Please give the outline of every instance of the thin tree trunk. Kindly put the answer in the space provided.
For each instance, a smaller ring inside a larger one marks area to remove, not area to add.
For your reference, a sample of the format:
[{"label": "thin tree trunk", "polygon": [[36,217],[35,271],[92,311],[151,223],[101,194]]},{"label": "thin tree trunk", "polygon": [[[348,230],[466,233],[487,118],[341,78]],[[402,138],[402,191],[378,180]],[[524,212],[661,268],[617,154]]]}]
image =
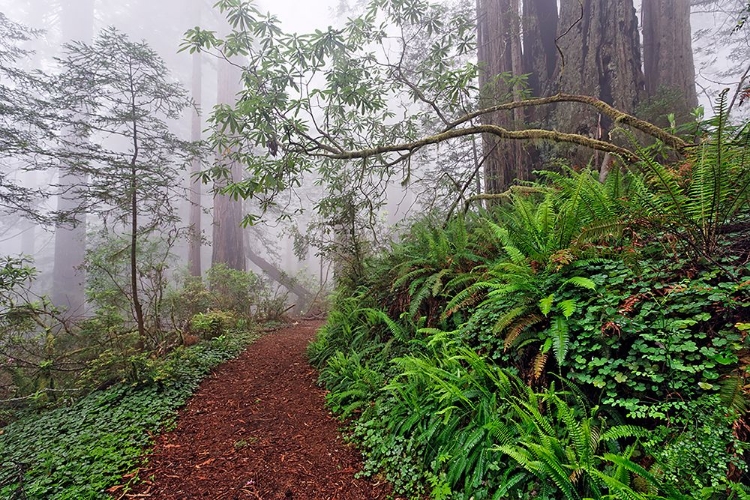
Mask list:
[{"label": "thin tree trunk", "polygon": [[291,279],[275,266],[249,248],[246,250],[249,260],[276,282],[284,286],[291,292],[296,295],[302,300],[306,302],[310,301],[314,295],[312,292],[300,284]]},{"label": "thin tree trunk", "polygon": [[[137,193],[138,185],[138,175],[137,163],[139,151],[138,130],[137,120],[134,119],[132,126],[133,138],[133,152],[130,165],[131,171],[131,181],[130,185],[131,193],[131,244],[130,253],[131,289],[133,305],[136,317],[137,326],[139,335],[139,343],[141,348],[145,347],[146,336],[145,321],[142,307],[139,298],[137,259],[138,207],[137,203],[138,199]],[[132,116],[137,117],[137,109],[135,101],[135,95],[133,92],[131,102]]]},{"label": "thin tree trunk", "polygon": [[[189,271],[192,276],[201,276],[202,272],[201,263],[201,244],[202,236],[201,213],[201,190],[202,184],[200,180],[196,178],[196,174],[201,171],[201,163],[200,158],[194,158],[191,163],[190,174],[188,181],[190,187],[189,196],[190,210],[189,214],[190,236],[188,254],[188,261]],[[196,51],[192,56],[192,65],[191,92],[195,107],[191,122],[191,140],[195,142],[201,140],[201,118],[199,114],[200,110],[202,87],[202,60],[200,52]],[[201,2],[193,1],[193,6],[195,10],[196,25],[200,25],[200,10]]]},{"label": "thin tree trunk", "polygon": [[[81,316],[85,311],[85,275],[82,268],[85,254],[86,223],[84,214],[77,214],[73,224],[57,224],[55,228],[55,240],[52,289],[51,298],[53,305],[67,310],[69,315]],[[61,21],[63,41],[77,40],[89,43],[93,40],[94,0],[68,0],[64,5]],[[71,213],[79,209],[80,203],[76,194],[78,189],[86,184],[87,180],[85,176],[71,175],[67,174],[65,166],[61,165],[59,171],[60,192],[57,205],[58,210]],[[63,132],[73,146],[87,139],[77,136],[74,129]]]}]

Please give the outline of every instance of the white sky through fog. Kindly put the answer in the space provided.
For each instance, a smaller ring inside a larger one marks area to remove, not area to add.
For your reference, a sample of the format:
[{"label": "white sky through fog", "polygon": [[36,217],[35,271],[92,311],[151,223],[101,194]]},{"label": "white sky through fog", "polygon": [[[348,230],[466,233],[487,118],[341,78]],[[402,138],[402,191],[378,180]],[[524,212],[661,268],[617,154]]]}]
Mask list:
[{"label": "white sky through fog", "polygon": [[257,2],[261,11],[268,11],[277,16],[282,22],[282,26],[285,31],[304,32],[309,32],[315,29],[323,30],[329,26],[338,24],[333,8],[339,4],[338,0],[261,0]]}]

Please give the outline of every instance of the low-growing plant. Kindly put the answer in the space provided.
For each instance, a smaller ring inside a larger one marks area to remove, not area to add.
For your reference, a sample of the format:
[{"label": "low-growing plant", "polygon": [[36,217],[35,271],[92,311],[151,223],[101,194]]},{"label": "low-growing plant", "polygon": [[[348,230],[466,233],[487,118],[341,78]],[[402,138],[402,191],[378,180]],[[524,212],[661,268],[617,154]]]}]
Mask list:
[{"label": "low-growing plant", "polygon": [[582,313],[571,319],[570,330],[571,341],[566,376],[580,384],[592,395],[602,394],[602,405],[611,408],[621,408],[630,418],[669,419],[671,414],[670,407],[681,408],[685,401],[720,392],[722,378],[732,374],[749,348],[747,336],[735,326],[749,306],[744,286],[716,271],[699,271],[691,278],[679,278],[681,264],[660,269],[661,262],[643,260],[640,273],[614,260],[590,266],[590,277],[600,288],[599,296],[583,300]]},{"label": "low-growing plant", "polygon": [[167,359],[149,366],[149,360],[140,360],[149,371],[147,379],[138,384],[118,384],[108,389],[94,392],[72,405],[38,414],[32,414],[5,427],[0,435],[0,496],[5,498],[62,499],[72,500],[108,498],[107,489],[119,483],[123,474],[131,471],[139,464],[145,448],[151,444],[153,434],[173,421],[176,409],[181,407],[212,367],[237,355],[255,337],[251,334],[238,334],[230,336],[222,336],[189,348],[179,348],[170,353]]},{"label": "low-growing plant", "polygon": [[747,474],[748,470],[746,455],[750,445],[738,438],[734,431],[739,417],[721,401],[721,397],[716,394],[702,396],[694,400],[683,401],[677,409],[675,404],[670,405],[671,418],[668,425],[660,425],[652,433],[649,439],[644,442],[646,449],[658,461],[652,469],[655,474],[674,484],[685,485],[684,489],[704,492],[703,498],[710,497],[710,492],[719,493],[731,487],[731,483]]}]

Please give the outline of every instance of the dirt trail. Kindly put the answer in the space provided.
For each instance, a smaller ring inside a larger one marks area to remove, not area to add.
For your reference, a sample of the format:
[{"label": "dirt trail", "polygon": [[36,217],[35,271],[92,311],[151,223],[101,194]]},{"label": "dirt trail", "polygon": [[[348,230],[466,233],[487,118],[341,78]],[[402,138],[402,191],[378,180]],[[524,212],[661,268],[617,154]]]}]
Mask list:
[{"label": "dirt trail", "polygon": [[338,431],[339,424],[324,408],[324,391],[315,385],[317,374],[306,361],[304,349],[322,323],[302,321],[297,324],[266,335],[254,343],[240,357],[221,366],[206,380],[179,415],[176,429],[160,436],[148,464],[138,473],[143,482],[124,498],[185,499],[232,499],[363,500],[388,498],[389,489],[386,484],[353,478],[361,466],[361,456],[343,441]]}]

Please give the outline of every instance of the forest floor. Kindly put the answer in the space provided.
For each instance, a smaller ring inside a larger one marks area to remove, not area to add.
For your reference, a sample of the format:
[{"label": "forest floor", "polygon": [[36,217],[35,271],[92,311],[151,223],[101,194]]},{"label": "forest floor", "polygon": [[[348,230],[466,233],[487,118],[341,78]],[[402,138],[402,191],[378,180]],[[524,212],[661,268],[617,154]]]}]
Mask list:
[{"label": "forest floor", "polygon": [[147,464],[138,471],[139,483],[121,498],[152,498],[162,500],[204,498],[214,500],[226,499],[371,500],[388,498],[390,487],[383,482],[354,478],[362,465],[361,455],[343,440],[338,430],[341,424],[324,408],[325,391],[316,385],[317,373],[308,363],[304,352],[322,322],[304,321],[265,335],[254,343],[239,357],[220,366],[206,379],[178,417],[176,428],[159,436]]}]

